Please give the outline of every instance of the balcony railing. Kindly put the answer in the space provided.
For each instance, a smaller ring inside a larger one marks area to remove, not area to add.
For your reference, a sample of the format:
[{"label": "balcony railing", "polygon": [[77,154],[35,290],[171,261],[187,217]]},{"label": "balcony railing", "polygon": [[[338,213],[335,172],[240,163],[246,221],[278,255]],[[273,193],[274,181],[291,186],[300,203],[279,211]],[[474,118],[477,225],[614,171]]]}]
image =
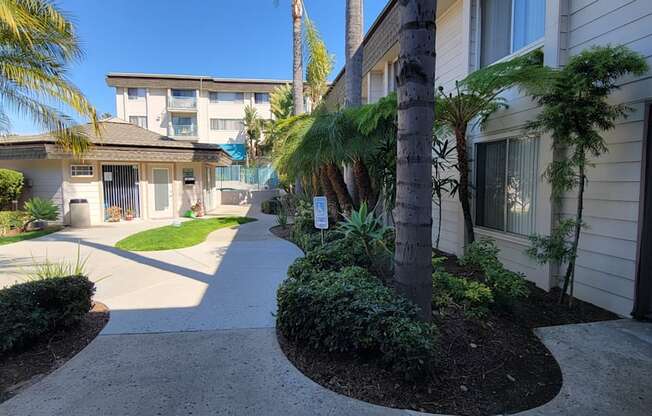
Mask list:
[{"label": "balcony railing", "polygon": [[197,109],[197,101],[196,97],[169,96],[168,105],[169,108],[178,109]]},{"label": "balcony railing", "polygon": [[174,137],[197,137],[197,125],[172,125],[170,129],[170,135]]}]

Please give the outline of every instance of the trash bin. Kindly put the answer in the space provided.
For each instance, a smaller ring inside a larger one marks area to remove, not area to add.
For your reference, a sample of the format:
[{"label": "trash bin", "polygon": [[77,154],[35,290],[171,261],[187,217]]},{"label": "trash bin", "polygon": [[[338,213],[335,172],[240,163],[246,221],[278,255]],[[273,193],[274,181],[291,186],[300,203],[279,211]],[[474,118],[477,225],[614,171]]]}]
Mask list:
[{"label": "trash bin", "polygon": [[88,201],[85,199],[70,199],[70,225],[77,228],[90,227],[91,223],[90,218],[90,209]]}]

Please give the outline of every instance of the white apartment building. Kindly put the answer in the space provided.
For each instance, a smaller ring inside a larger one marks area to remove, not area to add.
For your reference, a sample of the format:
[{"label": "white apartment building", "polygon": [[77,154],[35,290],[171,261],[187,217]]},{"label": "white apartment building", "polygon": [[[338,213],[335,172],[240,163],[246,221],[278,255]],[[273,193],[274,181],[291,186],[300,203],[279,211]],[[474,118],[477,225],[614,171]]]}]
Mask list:
[{"label": "white apartment building", "polygon": [[[621,79],[621,89],[612,95],[612,102],[626,104],[634,110],[627,119],[619,120],[615,129],[604,134],[610,151],[593,162],[585,195],[585,229],[580,240],[576,271],[575,296],[620,314],[652,317],[652,241],[652,187],[648,179],[652,173],[652,92],[652,73],[640,77],[628,76]],[[561,68],[569,58],[594,45],[623,45],[643,55],[652,66],[652,0],[438,0],[436,20],[436,84],[449,93],[459,79],[478,69],[536,49],[543,50],[545,65]],[[561,207],[552,206],[550,186],[541,176],[553,157],[550,136],[532,137],[525,132],[525,124],[534,118],[539,110],[535,102],[515,89],[504,94],[509,107],[494,114],[484,128],[470,131],[469,155],[473,170],[474,192],[473,205],[475,238],[492,238],[501,250],[501,259],[509,269],[521,272],[545,290],[558,284],[559,269],[548,265],[539,265],[525,254],[531,233],[549,234],[557,218],[573,214],[576,204],[573,192],[563,197]],[[397,1],[390,0],[363,39],[363,76],[362,95],[366,102],[374,102],[395,89],[395,76],[399,49],[398,40],[399,19]],[[441,250],[462,255],[464,243],[464,223],[459,200],[449,197],[443,202]],[[343,69],[325,98],[330,108],[336,108],[344,102]],[[437,222],[437,209],[433,208],[433,220]],[[518,190],[509,185],[514,182],[520,183]]]},{"label": "white apartment building", "polygon": [[244,160],[246,151],[243,119],[246,105],[250,105],[256,109],[259,117],[263,119],[272,119],[268,94],[276,88],[292,81],[281,80],[243,79],[230,79],[201,76],[170,75],[127,73],[109,73],[106,79],[108,86],[115,88],[116,114],[118,118],[132,123],[156,133],[176,140],[193,141],[220,145],[236,162]]}]

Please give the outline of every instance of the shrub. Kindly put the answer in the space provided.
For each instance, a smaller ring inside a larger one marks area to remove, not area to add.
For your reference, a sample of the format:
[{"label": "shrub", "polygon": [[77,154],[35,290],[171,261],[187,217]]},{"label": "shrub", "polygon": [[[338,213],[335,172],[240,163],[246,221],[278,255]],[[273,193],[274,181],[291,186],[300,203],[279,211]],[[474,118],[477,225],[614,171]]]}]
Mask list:
[{"label": "shrub", "polygon": [[466,255],[459,261],[464,265],[478,267],[483,273],[486,280],[486,284],[492,289],[496,303],[505,306],[509,305],[519,298],[523,298],[527,296],[529,291],[523,274],[510,271],[505,268],[498,258],[499,250],[493,241],[488,239],[482,239],[476,241],[468,246]]},{"label": "shrub", "polygon": [[300,199],[296,201],[295,208],[293,226],[291,236],[292,241],[298,242],[303,239],[305,234],[312,234],[317,232],[318,230],[314,228],[314,220],[312,203],[306,200]]},{"label": "shrub", "polygon": [[453,304],[461,307],[466,316],[474,318],[483,318],[487,315],[490,306],[494,300],[492,291],[489,287],[482,283],[455,276],[442,270],[435,270],[433,273],[433,302],[436,307],[440,308],[447,307]]},{"label": "shrub", "polygon": [[[306,253],[322,247],[322,236],[321,232],[315,232],[311,233],[306,233],[300,234],[294,242]],[[325,230],[323,234],[323,239],[324,245],[343,238],[345,236],[337,231],[331,230]]]},{"label": "shrub", "polygon": [[290,278],[283,283],[277,293],[278,308],[277,325],[283,335],[313,349],[329,351],[358,353],[367,352],[377,352],[381,354],[381,361],[390,368],[401,373],[406,377],[415,377],[429,370],[436,352],[434,327],[428,324],[417,322],[417,310],[415,306],[383,285],[365,269],[358,267],[346,267],[338,271],[321,271],[307,275],[303,279]]},{"label": "shrub", "polygon": [[27,216],[25,212],[21,211],[0,211],[0,236],[4,236],[6,233],[12,229],[20,228],[27,221]]},{"label": "shrub", "polygon": [[0,209],[7,207],[11,204],[11,202],[19,198],[24,185],[24,177],[22,173],[8,169],[0,169]]},{"label": "shrub", "polygon": [[36,221],[53,221],[57,220],[59,213],[58,207],[49,200],[38,197],[34,197],[27,201],[24,208],[27,215],[27,220],[23,227],[24,231],[32,223]]},{"label": "shrub", "polygon": [[93,284],[86,276],[68,276],[29,281],[0,290],[0,352],[25,345],[41,336],[58,329],[68,327],[80,321],[90,309],[92,304],[91,299],[95,289]]},{"label": "shrub", "polygon": [[281,209],[281,203],[278,199],[274,198],[271,198],[273,199],[263,201],[261,204],[261,211],[266,214],[268,214],[275,215],[279,213]]},{"label": "shrub", "polygon": [[[364,248],[358,241],[347,238],[342,238],[341,233],[338,239],[337,233],[324,233],[334,240],[321,246],[320,240],[314,249],[307,251],[306,256],[298,260],[301,264],[303,269],[302,273],[312,273],[320,271],[338,271],[343,268],[349,266],[358,266],[369,270],[371,266],[371,260],[366,255]],[[290,268],[288,273],[291,277],[294,273],[293,270],[297,268],[293,264]],[[319,234],[315,234],[315,239],[320,238]]]}]

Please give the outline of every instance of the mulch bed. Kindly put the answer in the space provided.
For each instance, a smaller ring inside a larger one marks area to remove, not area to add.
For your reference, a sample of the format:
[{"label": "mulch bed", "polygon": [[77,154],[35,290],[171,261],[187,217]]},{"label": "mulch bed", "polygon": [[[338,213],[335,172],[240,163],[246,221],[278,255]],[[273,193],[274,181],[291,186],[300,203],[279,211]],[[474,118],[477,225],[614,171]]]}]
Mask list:
[{"label": "mulch bed", "polygon": [[270,232],[276,236],[283,239],[290,240],[291,226],[292,225],[289,225],[285,227],[279,225],[271,228],[270,227]]},{"label": "mulch bed", "polygon": [[[510,311],[492,311],[484,322],[465,318],[460,310],[452,309],[436,314],[434,320],[439,330],[440,353],[435,372],[431,378],[411,383],[405,381],[383,368],[374,357],[316,352],[294,344],[278,333],[279,344],[289,359],[297,368],[314,381],[336,392],[361,400],[385,406],[437,413],[464,415],[483,415],[513,413],[542,405],[555,397],[561,388],[562,376],[558,363],[532,331],[536,327],[618,319],[616,315],[590,304],[577,300],[572,310],[565,305],[557,304],[559,291],[546,292],[531,285],[529,298],[516,304]],[[451,273],[473,279],[479,275],[476,271],[459,266],[455,257],[446,255],[444,267]]]},{"label": "mulch bed", "polygon": [[51,334],[46,338],[36,342],[28,348],[21,351],[11,351],[0,355],[0,402],[6,401],[18,393],[23,389],[33,384],[62,365],[73,357],[93,340],[109,321],[109,310],[104,304],[96,302],[91,310],[80,324]]}]

